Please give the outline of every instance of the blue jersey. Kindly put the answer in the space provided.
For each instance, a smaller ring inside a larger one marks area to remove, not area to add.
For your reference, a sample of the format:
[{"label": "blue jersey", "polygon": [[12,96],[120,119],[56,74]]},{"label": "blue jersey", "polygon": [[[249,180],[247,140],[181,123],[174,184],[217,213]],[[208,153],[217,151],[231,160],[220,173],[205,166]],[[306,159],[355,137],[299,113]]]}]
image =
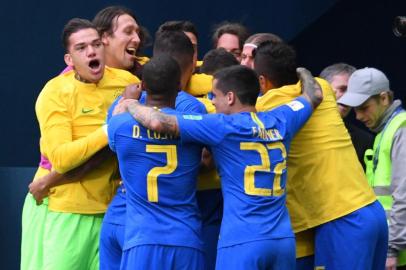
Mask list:
[{"label": "blue jersey", "polygon": [[[136,122],[128,112],[111,118],[108,125],[109,144],[112,150],[116,152],[119,160],[120,170],[126,189],[126,200],[127,208],[125,228],[124,250],[140,245],[153,244],[190,247],[202,250],[201,231],[201,223],[195,195],[197,176],[201,159],[201,146],[193,143],[183,143],[172,136],[157,133],[144,128]],[[171,109],[163,109],[163,111],[173,114],[177,113]]]},{"label": "blue jersey", "polygon": [[215,162],[221,178],[224,201],[224,211],[218,248],[259,240],[293,237],[293,234],[286,205],[286,158],[292,138],[311,115],[311,105],[303,98],[299,98],[290,103],[268,112],[256,113],[245,112],[231,115],[214,114],[210,115],[177,115],[181,139],[184,142],[197,142],[210,145]]},{"label": "blue jersey", "polygon": [[[204,105],[198,100],[193,96],[189,94],[184,91],[179,91],[177,97],[176,96],[175,107],[176,111],[188,113],[198,113],[205,114],[208,112],[207,111]],[[115,107],[118,103],[121,98],[121,96],[115,100],[111,106],[108,111],[107,120],[109,120],[112,116]],[[140,96],[139,101],[141,104],[145,104],[146,98],[146,93],[147,92],[143,91]]]},{"label": "blue jersey", "polygon": [[[125,193],[125,189],[124,184],[117,189],[116,194],[113,199],[108,208],[104,217],[103,222],[120,225],[125,225],[125,214],[126,210]],[[175,109],[180,112],[187,113],[199,113],[203,114],[207,113],[205,106],[193,96],[183,91],[179,91],[175,103]],[[107,118],[107,122],[111,117],[115,107],[118,103],[121,97],[118,97],[114,102],[109,109]],[[140,98],[140,103],[144,104],[146,99],[146,93],[144,90]]]},{"label": "blue jersey", "polygon": [[[189,113],[197,113],[206,114],[207,112],[206,107],[198,100],[193,96],[189,94],[184,91],[179,91],[177,95],[175,103],[175,107],[176,111],[180,112]],[[145,104],[146,98],[146,93],[147,92],[143,91],[139,101],[141,104]]]}]

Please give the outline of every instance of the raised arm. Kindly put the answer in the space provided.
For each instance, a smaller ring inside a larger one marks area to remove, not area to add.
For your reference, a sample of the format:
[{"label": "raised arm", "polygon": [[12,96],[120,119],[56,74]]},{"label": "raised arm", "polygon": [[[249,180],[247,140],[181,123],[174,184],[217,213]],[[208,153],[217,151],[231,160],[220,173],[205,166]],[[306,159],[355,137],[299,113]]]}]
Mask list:
[{"label": "raised arm", "polygon": [[315,108],[321,103],[323,99],[323,95],[321,87],[308,70],[304,68],[300,67],[296,69],[297,74],[301,82],[302,96],[308,100],[312,105],[313,108]]},{"label": "raised arm", "polygon": [[156,131],[160,133],[170,134],[178,136],[179,130],[176,116],[166,114],[159,111],[155,108],[145,106],[140,104],[137,100],[133,100],[127,99],[128,100],[123,100],[122,104],[138,122],[148,129]]}]

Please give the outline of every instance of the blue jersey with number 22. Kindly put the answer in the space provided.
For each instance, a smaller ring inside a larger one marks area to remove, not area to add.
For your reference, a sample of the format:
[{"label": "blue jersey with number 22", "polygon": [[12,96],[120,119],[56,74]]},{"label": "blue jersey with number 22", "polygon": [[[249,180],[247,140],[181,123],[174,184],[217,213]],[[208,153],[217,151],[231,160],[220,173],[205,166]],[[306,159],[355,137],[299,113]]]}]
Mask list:
[{"label": "blue jersey with number 22", "polygon": [[221,179],[224,199],[224,213],[221,228],[218,248],[259,240],[293,237],[293,234],[286,205],[286,159],[290,143],[295,134],[309,118],[312,110],[309,102],[305,99],[301,97],[272,111],[257,113],[249,112],[227,115],[218,114],[206,115],[177,115],[181,140],[185,142],[198,142],[210,146]]}]

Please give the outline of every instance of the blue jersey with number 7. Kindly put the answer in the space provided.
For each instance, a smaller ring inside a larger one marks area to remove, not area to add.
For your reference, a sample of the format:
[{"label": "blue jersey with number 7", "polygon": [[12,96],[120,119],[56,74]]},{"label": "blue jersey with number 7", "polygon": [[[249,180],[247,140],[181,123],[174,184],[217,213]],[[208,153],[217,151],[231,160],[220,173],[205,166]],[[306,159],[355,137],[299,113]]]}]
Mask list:
[{"label": "blue jersey with number 7", "polygon": [[[202,250],[201,229],[201,222],[195,194],[197,177],[201,159],[201,146],[194,143],[187,143],[181,144],[181,141],[173,136],[162,134],[149,130],[142,126],[128,113],[112,117],[109,122],[108,131],[110,148],[117,153],[120,170],[126,189],[126,199],[127,205],[125,237],[123,251],[136,246],[152,244],[174,246],[190,247]],[[177,114],[174,110],[166,108],[161,111],[171,114]]]}]

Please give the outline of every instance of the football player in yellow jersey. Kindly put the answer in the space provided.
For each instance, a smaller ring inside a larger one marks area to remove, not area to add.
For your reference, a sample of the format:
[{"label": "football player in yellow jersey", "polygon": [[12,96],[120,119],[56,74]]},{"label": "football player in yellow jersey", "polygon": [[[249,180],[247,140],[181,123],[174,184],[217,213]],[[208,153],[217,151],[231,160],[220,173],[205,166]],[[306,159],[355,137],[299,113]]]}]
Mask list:
[{"label": "football player in yellow jersey", "polygon": [[105,47],[106,61],[107,66],[130,71],[138,77],[141,78],[142,65],[148,61],[148,58],[141,54],[143,47],[148,43],[149,37],[147,30],[138,23],[138,20],[133,12],[128,8],[121,6],[110,6],[103,9],[97,13],[92,22],[94,23],[102,37],[102,41]]},{"label": "football player in yellow jersey", "polygon": [[[105,48],[106,66],[127,70],[136,75],[141,74],[143,64],[150,59],[146,57],[142,57],[140,52],[147,41],[149,35],[144,28],[138,24],[138,20],[130,9],[122,6],[109,6],[98,12],[93,21],[101,36]],[[119,269],[121,256],[124,231],[124,219],[117,216],[110,208],[119,209],[121,202],[118,197],[120,196],[115,196],[103,220],[103,225],[101,231],[101,240],[99,248],[100,256],[100,269]],[[103,149],[83,165],[64,175],[60,175],[54,172],[46,176],[42,179],[30,185],[30,190],[38,201],[47,195],[50,187],[77,179],[84,175],[98,166],[108,157],[113,153],[108,149]],[[120,187],[116,193],[119,195],[126,189]]]},{"label": "football player in yellow jersey", "polygon": [[[288,158],[287,202],[295,233],[301,232],[311,228],[315,228],[315,267],[323,267],[327,269],[384,269],[388,236],[385,214],[381,205],[377,200],[368,184],[349,137],[338,111],[334,94],[326,80],[317,79],[323,90],[324,97],[323,101],[293,140]],[[283,43],[272,43],[266,42],[258,46],[254,54],[254,67],[259,76],[260,83],[263,96],[257,100],[257,110],[269,110],[279,105],[290,101],[300,93],[300,87],[295,76],[295,51],[289,46]]]},{"label": "football player in yellow jersey", "polygon": [[[102,126],[104,122],[107,109],[117,95],[119,95],[126,85],[137,82],[137,78],[128,72],[105,67],[104,48],[99,33],[90,21],[79,19],[72,19],[65,27],[63,33],[63,41],[66,51],[65,62],[74,69],[49,81],[37,99],[36,110],[41,132],[40,152],[51,162],[53,171],[64,173],[78,166],[107,145],[107,138]],[[41,220],[35,219],[31,212],[37,212],[35,207],[41,207],[46,209],[47,205],[35,206],[35,201],[31,196],[27,196],[23,212],[22,269],[98,269],[98,239],[102,218],[115,189],[112,179],[116,166],[114,160],[108,159],[97,169],[85,175],[80,181],[59,186],[51,189],[49,200],[49,212],[43,211]],[[49,173],[50,169],[39,168],[35,177],[36,179]],[[38,233],[38,238],[30,236]]]}]

